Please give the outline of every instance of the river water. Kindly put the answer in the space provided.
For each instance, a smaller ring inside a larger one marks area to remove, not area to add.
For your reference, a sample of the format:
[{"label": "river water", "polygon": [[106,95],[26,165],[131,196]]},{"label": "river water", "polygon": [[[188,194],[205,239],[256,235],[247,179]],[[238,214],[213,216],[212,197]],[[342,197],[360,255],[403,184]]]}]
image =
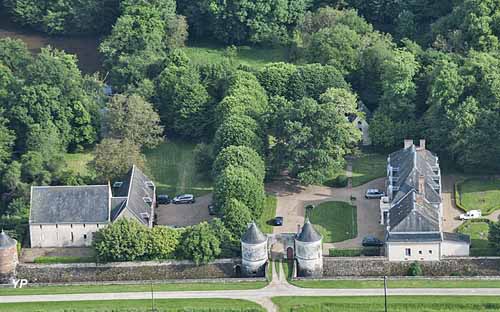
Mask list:
[{"label": "river water", "polygon": [[0,13],[0,38],[10,37],[19,39],[25,42],[29,50],[33,53],[38,53],[42,47],[49,45],[58,49],[63,50],[68,53],[77,55],[79,68],[85,73],[93,73],[101,69],[102,57],[98,51],[99,39],[97,36],[49,36],[45,34],[28,29],[23,28],[13,23],[4,14]]}]

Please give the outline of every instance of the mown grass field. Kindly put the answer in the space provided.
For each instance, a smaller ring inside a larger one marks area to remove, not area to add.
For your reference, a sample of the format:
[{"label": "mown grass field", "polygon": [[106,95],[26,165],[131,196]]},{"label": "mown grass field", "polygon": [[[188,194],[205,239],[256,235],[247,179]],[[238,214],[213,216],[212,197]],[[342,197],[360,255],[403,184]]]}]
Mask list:
[{"label": "mown grass field", "polygon": [[195,143],[177,141],[168,141],[158,146],[157,148],[145,151],[149,171],[158,189],[157,194],[167,194],[171,196],[184,193],[191,193],[197,196],[203,195],[212,192],[212,185],[210,179],[196,170],[193,149],[194,151]]},{"label": "mown grass field", "polygon": [[[112,284],[110,285],[78,285],[56,286],[24,287],[26,288],[2,288],[0,292],[0,296],[15,295],[35,295],[58,294],[72,294],[95,293],[108,293],[131,292],[151,292],[151,284]],[[199,283],[173,283],[153,284],[153,291],[199,291],[222,290],[258,289],[266,286],[267,282],[243,282]]]},{"label": "mown grass field", "polygon": [[354,187],[362,185],[373,180],[377,178],[384,177],[386,174],[387,159],[387,155],[378,154],[374,153],[365,153],[360,156],[353,159],[352,164],[352,186]]},{"label": "mown grass field", "polygon": [[[283,48],[269,48],[259,47],[239,46],[237,48],[237,52],[234,59],[235,65],[243,65],[256,68],[259,68],[269,63],[273,62],[286,61],[286,50]],[[183,50],[195,65],[207,64],[220,62],[221,59],[225,57],[227,47],[213,44],[192,44],[183,49]]]},{"label": "mown grass field", "polygon": [[[500,298],[491,296],[492,297],[466,296],[461,297],[455,296],[388,296],[388,311],[395,312],[454,312],[465,311],[469,312],[476,311],[500,311]],[[272,298],[272,301],[279,306],[279,312],[327,312],[331,311],[352,312],[384,312],[384,296],[378,297],[278,297]]]},{"label": "mown grass field", "polygon": [[469,235],[471,238],[471,248],[488,248],[489,244],[488,239],[489,227],[488,223],[484,222],[472,222],[468,221],[460,225],[456,232]]},{"label": "mown grass field", "polygon": [[277,200],[276,196],[271,195],[267,195],[263,213],[260,218],[258,222],[259,227],[262,232],[266,234],[271,234],[273,231],[273,227],[272,222],[276,214]]},{"label": "mown grass field", "polygon": [[68,153],[64,155],[64,160],[66,164],[66,169],[83,176],[87,174],[88,172],[88,163],[93,160],[93,155],[90,153]]},{"label": "mown grass field", "polygon": [[472,210],[481,210],[483,215],[488,215],[496,210],[500,209],[500,178],[469,178],[457,185],[458,191],[458,204],[467,211]]},{"label": "mown grass field", "polygon": [[[5,312],[81,312],[148,312],[152,311],[152,304],[151,300],[113,300],[109,301],[85,301],[63,302],[46,302],[24,303],[8,303],[0,304],[0,311]],[[226,299],[171,299],[167,300],[154,300],[154,307],[157,311],[166,312],[191,311],[192,312],[205,311],[215,312],[232,311],[241,311],[256,312],[265,311],[258,305],[249,301]]]},{"label": "mown grass field", "polygon": [[357,211],[356,206],[353,206],[348,203],[332,201],[319,204],[313,209],[309,217],[312,224],[314,224],[315,229],[323,236],[323,242],[325,243],[338,242],[357,237]]},{"label": "mown grass field", "polygon": [[[430,280],[416,279],[394,280],[388,279],[388,288],[500,288],[500,280]],[[293,285],[304,288],[319,288],[342,289],[358,289],[379,288],[383,288],[383,280],[379,279],[380,280],[308,280],[292,281]]]}]

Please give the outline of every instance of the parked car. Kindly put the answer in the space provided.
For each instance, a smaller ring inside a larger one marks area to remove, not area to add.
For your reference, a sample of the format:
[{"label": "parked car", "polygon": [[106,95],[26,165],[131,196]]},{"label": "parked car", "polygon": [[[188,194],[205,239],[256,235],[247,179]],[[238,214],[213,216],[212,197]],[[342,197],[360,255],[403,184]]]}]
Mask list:
[{"label": "parked car", "polygon": [[210,215],[216,215],[216,213],[215,206],[213,204],[209,204],[208,207],[209,216]]},{"label": "parked car", "polygon": [[384,196],[385,196],[385,193],[382,191],[378,189],[368,189],[365,194],[365,198],[370,199],[379,199]]},{"label": "parked car", "polygon": [[171,200],[169,196],[165,194],[159,194],[161,195],[157,195],[157,204],[160,204],[164,205],[166,204],[170,204]]},{"label": "parked car", "polygon": [[384,242],[381,240],[373,236],[369,235],[367,236],[365,236],[362,241],[362,246],[367,247],[380,247],[384,246]]},{"label": "parked car", "polygon": [[460,214],[459,219],[462,220],[476,219],[481,217],[482,215],[481,211],[479,210],[471,210],[464,214]]},{"label": "parked car", "polygon": [[283,224],[283,217],[279,216],[278,216],[274,218],[273,223],[274,226],[282,226]]},{"label": "parked car", "polygon": [[182,204],[195,203],[195,199],[194,195],[190,194],[183,194],[177,196],[172,199],[172,203],[177,204]]}]

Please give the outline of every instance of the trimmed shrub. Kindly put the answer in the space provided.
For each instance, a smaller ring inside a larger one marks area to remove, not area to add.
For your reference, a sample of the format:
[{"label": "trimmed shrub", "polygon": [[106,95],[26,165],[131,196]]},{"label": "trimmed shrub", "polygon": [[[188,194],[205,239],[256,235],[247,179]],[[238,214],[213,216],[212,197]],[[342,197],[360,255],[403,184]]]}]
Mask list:
[{"label": "trimmed shrub", "polygon": [[346,175],[342,174],[338,176],[334,179],[328,181],[324,184],[330,187],[335,187],[339,188],[346,187],[348,184],[348,178]]},{"label": "trimmed shrub", "polygon": [[408,276],[422,276],[423,274],[423,272],[421,266],[418,262],[413,262],[410,266],[407,273]]},{"label": "trimmed shrub", "polygon": [[329,256],[334,257],[358,257],[362,255],[362,249],[340,249],[333,248],[329,249]]}]

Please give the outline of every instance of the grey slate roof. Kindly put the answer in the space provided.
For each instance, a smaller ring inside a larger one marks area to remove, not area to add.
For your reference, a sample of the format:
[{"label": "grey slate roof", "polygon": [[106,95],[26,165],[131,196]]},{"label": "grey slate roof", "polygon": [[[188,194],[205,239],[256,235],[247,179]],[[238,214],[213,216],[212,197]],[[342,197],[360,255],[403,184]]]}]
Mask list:
[{"label": "grey slate roof", "polygon": [[249,244],[257,244],[265,242],[267,240],[267,236],[262,233],[255,223],[256,222],[252,222],[244,234],[241,239],[241,242]]},{"label": "grey slate roof", "polygon": [[309,219],[306,219],[303,227],[302,228],[301,233],[298,235],[297,240],[303,242],[316,242],[322,239],[322,236],[315,230],[313,226],[310,222]]},{"label": "grey slate roof", "polygon": [[[146,198],[155,199],[155,189],[147,184],[152,181],[137,167],[135,165],[129,172],[127,180],[123,184],[115,193],[115,195],[122,195],[125,193],[127,197],[126,202],[120,206],[116,206],[112,214],[113,215],[112,220],[113,220],[125,209],[132,213],[139,221],[148,226],[153,217],[153,207],[152,203],[146,203],[144,199]],[[127,192],[124,191],[127,187]]]},{"label": "grey slate roof", "polygon": [[108,185],[98,185],[94,186],[32,186],[30,218],[30,223],[39,224],[74,223],[104,223],[109,222],[109,203],[110,191]]},{"label": "grey slate roof", "polygon": [[[393,185],[398,188],[393,192],[392,205],[389,211],[389,232],[440,232],[440,227],[439,212],[441,200],[439,188],[440,182],[440,178],[438,158],[429,151],[425,149],[416,148],[414,144],[410,147],[401,149],[389,155],[389,163],[392,168],[397,168],[393,175],[397,180]],[[424,177],[424,196],[423,200],[417,200],[418,188],[420,175]]]},{"label": "grey slate roof", "polygon": [[5,249],[16,245],[17,244],[16,240],[13,239],[9,236],[2,230],[0,233],[0,249]]},{"label": "grey slate roof", "polygon": [[438,231],[438,233],[420,233],[416,234],[412,233],[389,233],[386,240],[389,242],[430,242],[441,241],[442,239],[441,235]]},{"label": "grey slate roof", "polygon": [[443,240],[448,241],[464,242],[470,244],[471,242],[470,236],[465,234],[457,233],[443,232]]}]

